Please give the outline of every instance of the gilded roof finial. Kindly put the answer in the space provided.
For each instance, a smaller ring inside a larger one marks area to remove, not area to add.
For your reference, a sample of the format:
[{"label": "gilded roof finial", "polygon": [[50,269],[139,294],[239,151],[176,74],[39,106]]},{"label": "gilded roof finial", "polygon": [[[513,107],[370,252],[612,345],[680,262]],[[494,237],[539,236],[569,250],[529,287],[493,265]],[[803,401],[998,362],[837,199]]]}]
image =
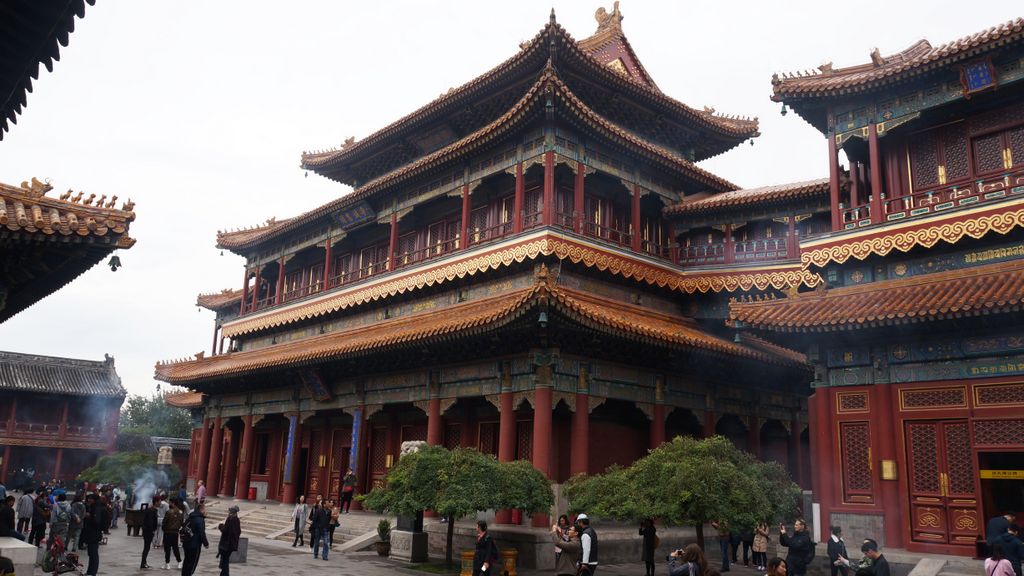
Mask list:
[{"label": "gilded roof finial", "polygon": [[556,24],[556,16],[555,9],[556,8],[552,7],[549,18],[549,22],[553,25]]},{"label": "gilded roof finial", "polygon": [[599,7],[595,13],[595,18],[599,24],[597,34],[606,30],[621,30],[621,22],[623,17],[619,9],[619,1],[616,0],[613,5],[613,9],[610,14],[604,7]]}]

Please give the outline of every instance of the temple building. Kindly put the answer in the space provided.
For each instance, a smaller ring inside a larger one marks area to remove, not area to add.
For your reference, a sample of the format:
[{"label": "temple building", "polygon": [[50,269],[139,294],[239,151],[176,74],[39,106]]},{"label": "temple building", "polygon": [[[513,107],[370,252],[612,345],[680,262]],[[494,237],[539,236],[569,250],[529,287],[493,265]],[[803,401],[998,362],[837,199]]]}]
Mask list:
[{"label": "temple building", "polygon": [[[825,63],[816,73],[773,78],[774,98],[825,134],[830,172],[828,196],[831,217],[823,233],[800,241],[800,267],[818,274],[825,282],[814,290],[769,300],[733,302],[729,312],[732,325],[804,352],[814,369],[810,404],[815,498],[822,523],[854,527],[856,536],[874,534],[882,545],[922,552],[971,554],[988,518],[1024,508],[1024,340],[1021,311],[1024,288],[1024,40],[1024,20],[1019,19],[937,47],[923,40],[894,55],[871,54],[868,63],[843,69]],[[841,150],[850,162],[849,174],[840,173],[837,155]]]},{"label": "temple building", "polygon": [[10,487],[30,487],[52,479],[71,481],[84,469],[93,465],[98,457],[115,451],[120,407],[127,394],[114,368],[114,359],[108,356],[102,361],[93,361],[4,352],[0,352],[0,418],[0,445],[3,451],[0,466],[0,483]]},{"label": "temple building", "polygon": [[[672,436],[726,434],[742,447],[778,459],[809,486],[806,398],[811,373],[802,354],[724,326],[730,296],[818,284],[817,276],[802,272],[787,223],[778,232],[783,251],[754,243],[730,246],[730,264],[695,256],[707,236],[722,237],[716,219],[687,230],[685,246],[673,240],[684,232],[664,211],[687,198],[735,191],[736,185],[695,165],[759,135],[757,121],[691,108],[661,92],[623,35],[619,9],[598,11],[597,33],[578,42],[552,18],[506,62],[360,141],[349,139],[341,149],[302,154],[303,167],[354,189],[322,207],[250,229],[219,233],[218,246],[246,258],[242,287],[199,296],[198,304],[217,312],[212,349],[196,358],[156,365],[157,379],[196,391],[205,415],[194,436],[192,469],[214,493],[244,497],[250,485],[288,503],[298,495],[336,495],[346,467],[356,469],[362,493],[383,480],[405,440],[473,447],[504,460],[527,459],[559,485],[575,473],[598,473],[613,464],[628,464]],[[810,204],[827,212],[826,186],[812,185],[810,191],[764,192],[764,202],[788,213]],[[513,521],[505,510],[497,522]]]},{"label": "temple building", "polygon": [[[348,139],[340,149],[303,153],[302,167],[353,189],[307,213],[217,235],[218,246],[246,258],[242,286],[199,296],[197,304],[216,312],[211,352],[156,365],[156,378],[194,391],[175,401],[195,411],[190,480],[205,479],[211,492],[244,497],[251,485],[287,503],[299,495],[336,495],[346,467],[356,469],[362,493],[382,481],[404,440],[473,447],[504,460],[528,459],[557,486],[573,475],[628,464],[671,437],[721,435],[763,459],[779,461],[813,497],[814,527],[842,524],[850,538],[878,537],[884,546],[967,555],[988,517],[1007,507],[1024,509],[1011,470],[1024,476],[1019,413],[1024,368],[1019,331],[1024,223],[1024,136],[1022,22],[1017,21],[935,49],[923,42],[893,57],[873,54],[870,64],[773,79],[774,98],[824,133],[830,154],[818,180],[743,189],[695,164],[758,136],[758,121],[692,108],[662,93],[629,44],[618,7],[598,10],[596,34],[578,41],[551,20],[502,64],[361,140]],[[498,524],[513,522],[513,515],[499,510]]]}]

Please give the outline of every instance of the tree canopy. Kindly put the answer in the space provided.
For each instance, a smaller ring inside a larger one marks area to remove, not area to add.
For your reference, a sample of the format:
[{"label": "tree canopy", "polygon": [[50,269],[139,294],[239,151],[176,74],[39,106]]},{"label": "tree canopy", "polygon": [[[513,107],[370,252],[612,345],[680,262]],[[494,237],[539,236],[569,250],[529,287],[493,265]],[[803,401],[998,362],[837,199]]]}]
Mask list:
[{"label": "tree canopy", "polygon": [[527,461],[499,463],[495,458],[472,449],[460,448],[449,450],[440,446],[423,446],[418,451],[401,457],[388,473],[383,487],[376,488],[360,498],[366,508],[403,515],[412,515],[425,510],[432,510],[449,519],[446,552],[446,561],[451,564],[454,520],[478,511],[503,508],[518,508],[527,513],[547,512],[553,504],[554,499],[549,480]]},{"label": "tree canopy", "polygon": [[192,427],[191,418],[189,410],[170,406],[165,403],[164,398],[165,394],[156,393],[148,397],[140,395],[132,395],[127,398],[122,406],[119,421],[119,433],[178,438],[190,438]]},{"label": "tree canopy", "polygon": [[148,478],[155,486],[165,488],[172,486],[180,480],[180,472],[176,466],[157,466],[155,454],[135,451],[114,454],[101,457],[95,465],[82,471],[78,477],[80,481],[105,484],[114,483],[125,485],[133,485],[141,478]]},{"label": "tree canopy", "polygon": [[792,482],[784,468],[776,462],[760,462],[748,453],[738,450],[727,438],[717,436],[700,440],[687,437],[679,437],[653,450],[628,468],[611,468],[603,475],[573,477],[566,486],[571,509],[611,518],[636,521],[646,518],[657,518],[670,525],[693,525],[697,527],[699,542],[703,545],[702,525],[709,521],[725,519],[733,526],[752,527],[759,521],[771,522],[777,519],[789,519],[796,513],[800,492],[799,487]]}]

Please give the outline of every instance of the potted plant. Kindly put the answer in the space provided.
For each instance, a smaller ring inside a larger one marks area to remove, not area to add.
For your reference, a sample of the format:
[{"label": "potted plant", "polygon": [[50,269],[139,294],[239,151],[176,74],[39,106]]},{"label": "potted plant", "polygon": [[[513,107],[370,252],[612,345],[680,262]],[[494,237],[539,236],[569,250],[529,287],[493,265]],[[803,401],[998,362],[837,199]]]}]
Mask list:
[{"label": "potted plant", "polygon": [[378,555],[384,557],[389,555],[390,551],[390,539],[391,525],[389,519],[381,519],[377,526],[377,533],[380,541],[376,542],[375,544]]}]

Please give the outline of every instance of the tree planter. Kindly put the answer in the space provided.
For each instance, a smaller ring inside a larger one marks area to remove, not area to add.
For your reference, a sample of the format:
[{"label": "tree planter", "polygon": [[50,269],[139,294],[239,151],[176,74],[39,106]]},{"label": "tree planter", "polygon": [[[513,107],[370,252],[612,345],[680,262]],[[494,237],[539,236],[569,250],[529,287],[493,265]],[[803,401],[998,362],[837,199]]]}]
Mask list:
[{"label": "tree planter", "polygon": [[384,541],[382,542],[376,542],[375,544],[376,550],[379,556],[384,557],[388,556],[390,552],[390,547],[391,545],[389,541]]}]

